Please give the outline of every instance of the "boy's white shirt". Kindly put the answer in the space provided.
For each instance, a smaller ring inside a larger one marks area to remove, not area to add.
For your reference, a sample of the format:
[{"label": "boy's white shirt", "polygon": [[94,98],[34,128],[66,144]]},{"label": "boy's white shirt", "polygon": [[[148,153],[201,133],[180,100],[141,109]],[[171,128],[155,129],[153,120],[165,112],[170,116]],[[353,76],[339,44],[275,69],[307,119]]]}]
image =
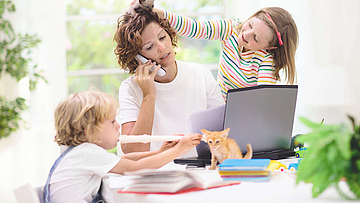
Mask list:
[{"label": "boy's white shirt", "polygon": [[[96,195],[99,189],[101,179],[122,159],[114,154],[108,152],[100,146],[90,143],[84,143],[75,147],[68,153],[65,156],[61,161],[55,170],[51,178],[50,185],[50,201],[53,203],[61,203],[65,202],[70,203],[91,202],[93,197]],[[114,202],[111,192],[109,191],[109,187],[104,184],[103,183],[102,194],[107,203]],[[67,147],[62,145],[61,152],[63,152]]]},{"label": "boy's white shirt", "polygon": [[[195,63],[183,62],[176,59],[178,70],[176,78],[171,83],[156,83],[157,93],[155,104],[155,112],[152,133],[154,135],[171,135],[175,133],[182,133],[187,134],[191,133],[187,121],[191,115],[195,112],[225,104],[218,85],[210,70],[203,65]],[[118,119],[121,125],[127,122],[136,121],[139,113],[143,97],[141,89],[135,82],[132,76],[130,77],[124,81],[123,81],[119,89],[120,114]],[[152,142],[151,145],[150,150],[156,150],[160,148],[163,142]],[[197,155],[195,147],[182,157],[198,156]]]}]

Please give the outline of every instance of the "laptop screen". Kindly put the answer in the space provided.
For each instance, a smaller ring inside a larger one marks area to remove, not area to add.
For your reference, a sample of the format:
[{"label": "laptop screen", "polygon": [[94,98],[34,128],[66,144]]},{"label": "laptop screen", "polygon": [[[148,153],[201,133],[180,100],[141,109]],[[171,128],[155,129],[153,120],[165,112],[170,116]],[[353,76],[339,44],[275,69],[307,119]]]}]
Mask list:
[{"label": "laptop screen", "polygon": [[229,90],[227,96],[227,100],[225,109],[223,129],[230,128],[229,135],[228,137],[235,140],[241,149],[242,153],[246,154],[246,147],[247,143],[251,144],[254,152],[270,151],[277,150],[289,149],[291,140],[296,103],[298,86],[296,85],[261,85],[259,86]]}]

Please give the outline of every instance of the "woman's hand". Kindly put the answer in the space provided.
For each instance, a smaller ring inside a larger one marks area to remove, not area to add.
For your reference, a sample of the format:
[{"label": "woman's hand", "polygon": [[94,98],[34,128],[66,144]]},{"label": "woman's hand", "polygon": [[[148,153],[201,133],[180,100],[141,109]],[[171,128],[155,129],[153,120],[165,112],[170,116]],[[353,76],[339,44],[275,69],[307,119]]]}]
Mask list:
[{"label": "woman's hand", "polygon": [[153,72],[150,73],[150,68],[157,64],[155,62],[151,62],[151,60],[147,60],[149,61],[144,64],[140,64],[142,63],[138,61],[140,65],[136,68],[134,80],[138,85],[141,89],[143,93],[143,96],[144,98],[148,96],[156,96],[156,88],[154,79],[156,75],[157,72],[161,66],[159,65],[156,66]]}]

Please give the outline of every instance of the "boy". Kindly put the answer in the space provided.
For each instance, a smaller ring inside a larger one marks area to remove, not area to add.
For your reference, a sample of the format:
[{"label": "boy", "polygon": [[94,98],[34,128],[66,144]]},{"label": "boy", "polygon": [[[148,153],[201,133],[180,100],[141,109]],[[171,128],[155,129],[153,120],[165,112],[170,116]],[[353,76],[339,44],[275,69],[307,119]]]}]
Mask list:
[{"label": "boy", "polygon": [[44,191],[45,202],[50,202],[54,203],[61,202],[97,202],[103,200],[108,203],[113,201],[111,197],[101,195],[101,189],[102,179],[108,172],[121,174],[127,171],[133,171],[148,168],[159,168],[172,161],[173,159],[186,153],[200,142],[201,135],[197,134],[192,134],[184,136],[181,140],[172,142],[165,142],[160,149],[156,151],[133,153],[119,157],[106,151],[115,147],[118,141],[120,125],[115,120],[119,104],[117,100],[104,92],[87,91],[73,94],[59,104],[55,111],[55,128],[56,132],[55,141],[61,146],[63,153],[56,161],[50,172]]}]

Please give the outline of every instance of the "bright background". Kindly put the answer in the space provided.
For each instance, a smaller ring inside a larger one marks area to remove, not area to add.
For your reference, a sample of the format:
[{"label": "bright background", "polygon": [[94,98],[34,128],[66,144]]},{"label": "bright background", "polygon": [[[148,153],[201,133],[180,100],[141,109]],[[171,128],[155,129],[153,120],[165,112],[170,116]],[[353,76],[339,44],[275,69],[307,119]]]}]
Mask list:
[{"label": "bright background", "polygon": [[[0,141],[0,202],[16,203],[12,190],[28,182],[35,187],[44,184],[49,170],[59,154],[58,146],[53,142],[54,132],[53,112],[57,104],[70,93],[96,87],[117,97],[119,84],[128,76],[122,74],[117,65],[113,53],[114,45],[112,41],[114,27],[118,16],[126,8],[130,1],[101,0],[74,0],[70,1],[58,0],[15,0],[17,12],[9,16],[17,33],[24,32],[38,35],[43,41],[33,53],[33,62],[45,72],[45,76],[49,83],[39,82],[36,91],[29,93],[26,89],[26,80],[18,84],[6,76],[0,79],[0,93],[10,99],[20,96],[27,98],[30,109],[24,115],[27,122],[27,127]],[[360,109],[357,104],[360,100],[360,66],[360,59],[357,55],[356,47],[360,47],[360,2],[356,0],[339,1],[335,0],[232,0],[217,1],[213,0],[177,0],[181,4],[173,5],[167,1],[156,0],[154,5],[164,7],[174,12],[179,12],[205,19],[218,17],[246,19],[260,8],[270,6],[280,6],[290,12],[298,26],[300,42],[296,57],[299,90],[295,124],[293,134],[309,132],[298,120],[299,115],[319,122],[324,118],[326,124],[347,123],[346,115],[351,114],[360,121]],[[218,44],[182,40],[178,51],[180,59],[208,63],[209,68],[216,73],[218,57],[217,50]],[[186,44],[196,44],[187,48]],[[191,5],[188,7],[182,7],[178,5]],[[66,2],[73,6],[67,7]]]}]

